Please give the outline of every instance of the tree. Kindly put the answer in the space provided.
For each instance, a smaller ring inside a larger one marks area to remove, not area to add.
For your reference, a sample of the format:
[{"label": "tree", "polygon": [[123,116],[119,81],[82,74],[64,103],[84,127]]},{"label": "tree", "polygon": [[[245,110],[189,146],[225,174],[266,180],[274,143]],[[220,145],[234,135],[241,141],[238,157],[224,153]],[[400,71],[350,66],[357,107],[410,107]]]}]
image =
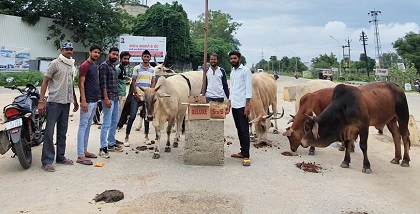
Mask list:
[{"label": "tree", "polygon": [[318,68],[327,68],[338,67],[339,65],[339,64],[336,57],[332,52],[329,56],[326,54],[321,55],[318,57],[313,58],[311,61],[313,63],[313,67]]},{"label": "tree", "polygon": [[[231,44],[235,50],[239,50],[240,42],[233,36],[242,24],[241,23],[233,22],[233,19],[230,14],[224,13],[220,11],[211,11],[210,9],[208,20],[208,37],[221,39]],[[200,18],[196,21],[191,22],[191,37],[194,39],[204,39],[204,13],[197,18]]]},{"label": "tree", "polygon": [[[209,54],[214,53],[218,54],[219,58],[218,62],[219,66],[223,68],[229,73],[231,67],[229,59],[227,56],[227,53],[232,50],[232,45],[218,38],[209,38],[208,41],[208,52]],[[194,58],[192,59],[193,67],[194,69],[198,66],[202,66],[203,64],[204,46],[204,40],[202,39],[195,39],[193,43],[194,43],[194,55],[193,53]]]},{"label": "tree", "polygon": [[[358,69],[356,70],[362,70],[366,72],[367,67],[366,69],[365,54],[363,53],[361,53],[359,57],[359,61],[355,63],[356,65],[354,66]],[[372,58],[368,57],[368,68],[371,75],[372,73],[372,69],[375,68],[375,60]]]},{"label": "tree", "polygon": [[399,38],[396,42],[392,43],[394,48],[397,52],[399,56],[401,56],[404,61],[405,65],[406,64],[410,62],[413,63],[418,73],[420,74],[420,33],[417,34],[413,32],[410,32],[406,34],[404,38]]},{"label": "tree", "polygon": [[54,23],[49,27],[50,35],[46,38],[53,41],[57,48],[66,37],[68,30],[72,32],[71,40],[76,43],[80,43],[85,47],[95,44],[99,44],[105,49],[116,43],[116,40],[119,35],[129,32],[128,24],[129,16],[125,11],[119,9],[114,5],[126,2],[122,0],[58,0],[54,1],[46,0],[34,0],[30,1],[20,0],[5,0],[0,3],[0,11],[3,13],[22,17],[22,19],[32,25],[36,24],[41,17],[52,18]]},{"label": "tree", "polygon": [[393,64],[397,64],[399,62],[400,58],[398,55],[399,54],[393,53],[383,53],[381,58],[382,60],[382,66],[385,68],[390,68]]},{"label": "tree", "polygon": [[164,5],[158,2],[150,7],[143,15],[137,17],[133,29],[133,35],[140,36],[145,36],[166,37],[167,45],[167,52],[166,61],[168,64],[172,64],[176,62],[181,62],[185,63],[190,61],[191,53],[193,45],[189,32],[190,32],[189,22],[186,13],[181,5],[174,1],[172,5],[167,3]]}]

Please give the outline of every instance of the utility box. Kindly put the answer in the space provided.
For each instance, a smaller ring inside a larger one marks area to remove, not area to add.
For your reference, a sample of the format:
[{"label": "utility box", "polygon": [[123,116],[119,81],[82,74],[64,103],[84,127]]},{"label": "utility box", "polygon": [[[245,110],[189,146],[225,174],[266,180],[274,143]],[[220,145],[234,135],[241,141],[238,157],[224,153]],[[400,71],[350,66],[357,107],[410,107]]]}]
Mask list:
[{"label": "utility box", "polygon": [[296,87],[298,86],[291,86],[289,87],[284,87],[283,96],[283,100],[286,101],[294,101],[296,98]]},{"label": "utility box", "polygon": [[185,143],[184,152],[184,163],[190,165],[210,165],[215,166],[224,164],[224,119],[211,119],[209,120],[192,120],[186,121]]}]

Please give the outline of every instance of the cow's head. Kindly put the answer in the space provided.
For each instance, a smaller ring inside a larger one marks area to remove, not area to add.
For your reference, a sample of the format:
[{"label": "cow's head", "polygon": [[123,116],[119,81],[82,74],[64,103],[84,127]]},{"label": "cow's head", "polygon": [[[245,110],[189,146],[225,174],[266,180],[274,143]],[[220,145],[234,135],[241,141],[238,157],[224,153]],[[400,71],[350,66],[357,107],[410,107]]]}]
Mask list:
[{"label": "cow's head", "polygon": [[254,125],[257,136],[261,141],[267,142],[267,133],[269,128],[272,127],[273,127],[273,125],[270,120],[273,120],[282,118],[284,114],[284,109],[282,109],[282,113],[280,114],[279,112],[275,117],[273,113],[269,113],[268,115],[260,115],[251,121],[249,123]]},{"label": "cow's head", "polygon": [[322,123],[320,123],[319,117],[318,119],[314,112],[314,116],[312,116],[306,115],[307,119],[304,124],[303,132],[304,132],[301,142],[302,147],[306,148],[310,146],[319,147],[326,147],[330,145],[332,143],[337,140],[336,129],[336,127],[334,127],[334,121],[330,121],[330,124]]},{"label": "cow's head", "polygon": [[154,70],[155,74],[172,73],[174,73],[174,71],[170,68],[165,67],[165,64],[166,58],[165,56],[165,61],[162,63],[158,63],[156,59],[156,56],[154,56],[154,61],[156,65],[154,68]]},{"label": "cow's head", "polygon": [[165,97],[169,97],[171,96],[167,94],[159,91],[159,90],[161,87],[161,85],[160,85],[155,88],[150,88],[144,89],[140,87],[140,88],[144,93],[144,99],[146,110],[146,119],[149,121],[153,121],[156,110],[156,109],[159,105],[159,100]]},{"label": "cow's head", "polygon": [[[301,144],[301,141],[303,137],[304,133],[303,129],[303,125],[304,121],[302,121],[302,116],[298,115],[297,116],[291,115],[290,114],[291,118],[288,122],[288,124],[293,122],[292,126],[288,127],[287,127],[285,132],[283,132],[283,136],[286,136],[288,139],[290,144],[290,148],[293,152],[297,152],[296,151]],[[306,116],[305,119],[306,121]]]}]

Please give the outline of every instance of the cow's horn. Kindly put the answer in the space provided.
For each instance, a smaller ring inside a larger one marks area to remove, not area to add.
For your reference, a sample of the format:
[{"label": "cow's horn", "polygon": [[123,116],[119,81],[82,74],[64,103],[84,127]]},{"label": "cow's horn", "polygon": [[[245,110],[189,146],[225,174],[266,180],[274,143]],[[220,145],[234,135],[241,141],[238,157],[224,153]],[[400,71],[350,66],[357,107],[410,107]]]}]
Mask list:
[{"label": "cow's horn", "polygon": [[312,114],[315,118],[317,116],[314,111],[312,111]]},{"label": "cow's horn", "polygon": [[269,113],[269,114],[262,117],[264,119],[271,118],[273,115],[273,113]]},{"label": "cow's horn", "polygon": [[[284,115],[284,109],[282,106],[282,114],[281,112],[280,116],[276,116],[271,118],[272,119],[279,119],[283,117]],[[277,114],[279,114],[278,112]]]},{"label": "cow's horn", "polygon": [[153,90],[158,91],[161,86],[160,84],[159,86],[155,87],[155,89]]},{"label": "cow's horn", "polygon": [[261,115],[258,116],[258,117],[249,122],[249,124],[256,123],[261,117]]},{"label": "cow's horn", "polygon": [[312,129],[312,133],[316,141],[317,140],[320,138],[318,131],[319,127],[319,126],[317,122],[315,122]]}]

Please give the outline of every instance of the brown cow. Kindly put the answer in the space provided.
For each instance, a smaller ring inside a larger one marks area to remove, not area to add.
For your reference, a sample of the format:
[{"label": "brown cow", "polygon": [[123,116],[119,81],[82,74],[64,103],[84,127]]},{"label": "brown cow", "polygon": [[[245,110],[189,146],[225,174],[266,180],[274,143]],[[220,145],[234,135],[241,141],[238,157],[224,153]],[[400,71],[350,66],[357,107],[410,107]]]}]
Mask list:
[{"label": "brown cow", "polygon": [[404,144],[404,156],[400,166],[408,167],[410,159],[409,154],[410,143],[408,126],[409,116],[409,111],[406,97],[403,91],[394,84],[387,82],[376,82],[357,87],[349,86],[341,84],[334,88],[332,101],[322,113],[318,116],[308,116],[304,126],[304,136],[301,142],[303,147],[313,146],[318,147],[325,147],[336,141],[344,142],[346,149],[344,160],[340,166],[348,169],[350,161],[350,145],[359,135],[360,139],[360,147],[363,153],[364,158],[363,163],[363,172],[367,173],[371,173],[370,163],[367,156],[367,143],[369,131],[369,126],[373,126],[381,130],[386,124],[393,137],[395,148],[395,156],[390,162],[397,165],[401,159],[401,137]]},{"label": "brown cow", "polygon": [[[263,72],[258,73],[254,73],[252,76],[252,97],[250,101],[250,124],[251,136],[253,136],[252,131],[252,123],[255,127],[255,131],[257,136],[260,141],[267,142],[267,134],[268,130],[272,125],[270,119],[275,120],[275,124],[274,128],[273,133],[277,134],[278,132],[277,119],[281,118],[284,114],[284,108],[282,113],[278,116],[277,107],[277,86],[273,75]],[[269,106],[271,106],[273,113],[267,113]]]}]

